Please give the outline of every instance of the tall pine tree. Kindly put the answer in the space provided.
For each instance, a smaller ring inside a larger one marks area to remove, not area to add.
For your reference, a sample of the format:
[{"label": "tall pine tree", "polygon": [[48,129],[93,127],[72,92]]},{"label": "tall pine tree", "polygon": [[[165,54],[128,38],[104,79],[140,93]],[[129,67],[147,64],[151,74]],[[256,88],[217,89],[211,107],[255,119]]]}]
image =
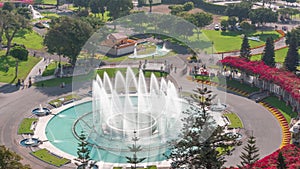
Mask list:
[{"label": "tall pine tree", "polygon": [[275,65],[275,55],[274,46],[274,42],[272,37],[268,38],[267,38],[266,42],[266,46],[265,46],[262,58],[262,61],[267,65],[271,67],[274,67]]},{"label": "tall pine tree", "polygon": [[286,58],[285,57],[284,65],[285,69],[289,70],[290,71],[296,71],[297,69],[298,64],[299,60],[298,48],[297,43],[297,38],[294,36],[292,36],[290,40],[289,47]]},{"label": "tall pine tree", "polygon": [[251,50],[248,40],[248,38],[245,34],[243,40],[240,51],[240,57],[245,58],[249,60],[250,58]]},{"label": "tall pine tree", "polygon": [[81,165],[77,168],[84,169],[87,167],[88,167],[88,163],[90,159],[89,153],[90,155],[90,150],[88,148],[88,143],[86,141],[86,137],[82,130],[81,133],[79,136],[80,142],[78,144],[77,152],[78,158],[81,163]]},{"label": "tall pine tree", "polygon": [[250,136],[247,142],[247,145],[242,149],[246,152],[242,152],[241,157],[240,155],[241,160],[241,164],[243,166],[239,168],[242,168],[252,169],[253,164],[259,159],[259,155],[258,153],[259,149],[256,146],[256,141],[254,136]]},{"label": "tall pine tree", "polygon": [[134,165],[135,166],[131,166],[132,169],[136,169],[138,167],[136,166],[139,162],[140,163],[146,159],[147,158],[138,158],[137,156],[137,152],[138,152],[142,151],[142,147],[141,146],[136,144],[136,143],[140,138],[139,139],[136,135],[136,131],[134,131],[134,136],[132,137],[132,141],[134,141],[134,144],[130,147],[128,147],[131,152],[133,152],[133,157],[130,157],[126,156],[127,162]]},{"label": "tall pine tree", "polygon": [[277,169],[287,169],[287,164],[286,166],[284,155],[283,157],[281,150],[278,155],[277,164]]},{"label": "tall pine tree", "polygon": [[[190,169],[197,169],[201,168],[212,169],[217,169],[221,168],[225,161],[224,159],[224,155],[229,155],[232,147],[237,145],[236,137],[231,135],[224,134],[224,127],[217,125],[207,111],[208,107],[211,105],[211,101],[216,97],[206,88],[197,88],[191,98],[191,101],[197,102],[200,107],[196,108],[192,106],[187,110],[183,112],[186,116],[182,119],[183,123],[183,127],[179,136],[180,140],[176,140],[171,143],[171,151],[167,158],[172,160],[171,166],[174,168],[179,168],[184,166]],[[217,148],[224,150],[221,155],[217,150]]]}]

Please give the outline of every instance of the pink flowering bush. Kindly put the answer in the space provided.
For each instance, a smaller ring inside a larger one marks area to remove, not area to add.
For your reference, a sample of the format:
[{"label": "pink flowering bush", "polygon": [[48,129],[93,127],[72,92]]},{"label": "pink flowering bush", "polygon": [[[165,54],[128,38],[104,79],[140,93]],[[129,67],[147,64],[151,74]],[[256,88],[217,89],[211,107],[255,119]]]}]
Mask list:
[{"label": "pink flowering bush", "polygon": [[256,75],[261,79],[264,80],[269,81],[278,85],[286,91],[290,93],[293,98],[298,101],[300,101],[300,79],[293,73],[285,70],[267,66],[261,61],[249,61],[243,58],[235,57],[226,57],[223,59],[219,61],[224,65],[226,65],[243,71],[249,74]]}]

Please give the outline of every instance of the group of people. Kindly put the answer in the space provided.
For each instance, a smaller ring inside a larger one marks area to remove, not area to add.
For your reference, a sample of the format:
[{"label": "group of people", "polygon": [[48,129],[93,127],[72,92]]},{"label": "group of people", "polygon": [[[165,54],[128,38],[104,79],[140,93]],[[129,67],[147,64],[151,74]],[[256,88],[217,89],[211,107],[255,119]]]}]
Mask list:
[{"label": "group of people", "polygon": [[22,79],[23,80],[19,79],[18,80],[16,84],[16,87],[21,87],[22,85],[22,89],[26,88],[30,88],[32,85],[31,77],[29,77],[28,83],[24,83],[26,82]]}]

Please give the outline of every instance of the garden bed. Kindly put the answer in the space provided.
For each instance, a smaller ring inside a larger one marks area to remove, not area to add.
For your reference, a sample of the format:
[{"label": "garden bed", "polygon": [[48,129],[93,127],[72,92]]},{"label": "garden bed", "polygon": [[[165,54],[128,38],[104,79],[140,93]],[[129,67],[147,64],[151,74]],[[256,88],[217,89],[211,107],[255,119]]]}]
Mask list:
[{"label": "garden bed", "polygon": [[62,157],[56,156],[58,155],[53,154],[47,150],[45,149],[40,149],[40,150],[33,152],[30,153],[30,154],[43,161],[49,164],[53,165],[57,167],[59,167],[71,162],[70,160]]},{"label": "garden bed", "polygon": [[230,121],[230,125],[228,125],[228,128],[243,128],[243,124],[240,118],[234,113],[226,113],[222,115],[224,116]]},{"label": "garden bed", "polygon": [[25,118],[21,123],[18,129],[18,134],[34,134],[34,131],[32,127],[31,126],[39,120],[36,118]]},{"label": "garden bed", "polygon": [[66,104],[70,103],[79,99],[79,96],[77,95],[66,95],[68,96],[61,97],[57,99],[53,100],[49,102],[50,105],[56,108]]}]

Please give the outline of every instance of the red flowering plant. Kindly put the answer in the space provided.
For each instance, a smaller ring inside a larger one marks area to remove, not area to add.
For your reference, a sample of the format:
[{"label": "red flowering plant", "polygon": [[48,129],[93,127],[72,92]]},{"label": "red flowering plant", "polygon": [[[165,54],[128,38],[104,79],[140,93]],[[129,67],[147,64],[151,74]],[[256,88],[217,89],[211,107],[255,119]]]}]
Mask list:
[{"label": "red flowering plant", "polygon": [[299,102],[300,100],[300,80],[294,73],[284,70],[267,66],[261,61],[249,61],[244,58],[234,57],[229,57],[226,57],[219,62],[223,64],[230,67],[236,68],[249,74],[258,75],[259,78],[267,81],[272,82],[278,85],[286,91],[290,93],[293,98]]},{"label": "red flowering plant", "polygon": [[[300,148],[292,144],[289,144],[277,150],[271,154],[265,157],[254,163],[252,169],[277,169],[278,157],[279,152],[282,152],[283,157],[285,158],[285,162],[288,168],[289,169],[299,169],[300,167]],[[231,167],[227,169],[236,169],[238,168]]]}]

